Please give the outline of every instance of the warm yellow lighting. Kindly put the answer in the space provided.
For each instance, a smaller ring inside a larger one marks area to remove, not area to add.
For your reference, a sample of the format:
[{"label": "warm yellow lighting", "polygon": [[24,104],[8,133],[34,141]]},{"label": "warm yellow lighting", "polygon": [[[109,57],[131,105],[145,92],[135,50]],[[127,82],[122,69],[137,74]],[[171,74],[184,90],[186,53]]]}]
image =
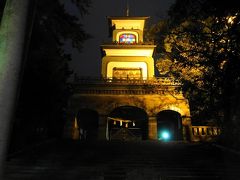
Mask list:
[{"label": "warm yellow lighting", "polygon": [[128,123],[133,121],[131,120],[126,120],[118,118],[108,117],[108,120],[112,120],[118,122],[120,122],[120,125],[122,121],[123,122]]},{"label": "warm yellow lighting", "polygon": [[119,69],[117,68],[123,68],[128,69],[126,68],[133,69],[141,69],[141,77],[142,75],[143,79],[146,79],[154,77],[154,61],[152,57],[145,57],[123,56],[104,56],[102,60],[102,76],[106,78],[112,78],[113,76],[113,68]]},{"label": "warm yellow lighting", "polygon": [[115,26],[116,29],[138,29],[143,31],[144,27],[145,21],[144,19],[138,20],[122,19],[112,19],[112,26]]},{"label": "warm yellow lighting", "polygon": [[148,57],[152,57],[154,49],[154,47],[152,48],[147,48],[145,49],[141,48],[137,49],[133,48],[125,49],[104,49],[104,50],[106,54],[106,56],[139,56]]},{"label": "warm yellow lighting", "polygon": [[77,129],[79,128],[77,120],[77,118],[75,116],[74,123],[74,128]]},{"label": "warm yellow lighting", "polygon": [[142,73],[143,79],[147,79],[148,75],[147,68],[147,64],[144,62],[109,62],[107,65],[107,78],[112,78],[113,76],[113,69],[116,68],[140,68],[142,69]]},{"label": "warm yellow lighting", "polygon": [[[182,115],[180,116],[186,116],[185,112],[183,111],[185,108],[186,107],[179,105],[181,106],[172,105],[168,105],[170,106],[166,106],[162,108],[162,111],[166,110],[170,110],[178,112],[180,114]],[[188,110],[187,108],[186,110]]]},{"label": "warm yellow lighting", "polygon": [[120,122],[120,126],[123,126],[123,123],[125,123],[125,127],[128,128],[128,126],[129,128],[128,123],[133,123],[133,126],[135,126],[135,122],[131,120],[122,119],[118,118],[108,117],[108,120],[113,120],[114,125],[116,125],[116,122]]},{"label": "warm yellow lighting", "polygon": [[79,128],[76,116],[74,119],[74,122],[72,128],[72,133],[71,131],[72,135],[72,139],[74,140],[76,140],[80,139],[80,138],[79,134],[80,136]]},{"label": "warm yellow lighting", "polygon": [[227,62],[226,60],[225,60],[221,62],[220,65],[220,69],[224,69],[225,65]]},{"label": "warm yellow lighting", "polygon": [[234,22],[234,18],[235,20],[236,16],[228,16],[227,19],[229,24],[233,24]]}]

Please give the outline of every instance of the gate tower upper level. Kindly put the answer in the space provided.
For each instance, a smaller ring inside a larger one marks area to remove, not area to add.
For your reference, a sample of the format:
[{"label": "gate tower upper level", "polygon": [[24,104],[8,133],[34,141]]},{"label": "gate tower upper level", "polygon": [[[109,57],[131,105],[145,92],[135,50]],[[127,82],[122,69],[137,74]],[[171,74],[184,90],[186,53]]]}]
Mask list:
[{"label": "gate tower upper level", "polygon": [[101,73],[102,77],[112,79],[119,79],[124,80],[128,79],[133,80],[148,80],[154,78],[154,64],[153,53],[156,46],[152,43],[144,43],[144,33],[145,21],[150,17],[131,17],[127,16],[121,17],[114,17],[110,16],[112,17],[108,17],[109,31],[112,38],[112,42],[101,45],[102,50],[104,55],[102,59],[102,69]]}]

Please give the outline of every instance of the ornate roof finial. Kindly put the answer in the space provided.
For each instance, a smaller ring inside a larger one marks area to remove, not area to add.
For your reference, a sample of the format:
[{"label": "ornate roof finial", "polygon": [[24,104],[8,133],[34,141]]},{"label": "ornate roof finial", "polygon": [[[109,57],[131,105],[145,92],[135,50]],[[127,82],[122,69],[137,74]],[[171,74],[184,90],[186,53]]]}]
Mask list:
[{"label": "ornate roof finial", "polygon": [[129,1],[127,0],[127,7],[126,12],[126,16],[129,16]]}]

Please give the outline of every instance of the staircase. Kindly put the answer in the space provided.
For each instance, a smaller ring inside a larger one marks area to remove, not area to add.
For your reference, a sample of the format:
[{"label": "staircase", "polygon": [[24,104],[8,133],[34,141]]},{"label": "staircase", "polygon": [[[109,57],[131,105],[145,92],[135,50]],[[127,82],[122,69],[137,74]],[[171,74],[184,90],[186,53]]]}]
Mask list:
[{"label": "staircase", "polygon": [[6,180],[56,180],[108,180],[198,180],[203,180],[207,179],[216,180],[235,180],[240,179],[240,157],[223,151],[220,149],[209,144],[192,144],[176,142],[162,143],[158,141],[142,141],[138,142],[128,141],[95,142],[59,141],[34,149],[12,158],[6,162],[5,177]]},{"label": "staircase", "polygon": [[110,134],[111,134],[110,139],[112,140],[129,141],[137,141],[137,140],[141,141],[142,139],[142,134],[137,131],[141,131],[141,129],[139,128],[112,128]]}]

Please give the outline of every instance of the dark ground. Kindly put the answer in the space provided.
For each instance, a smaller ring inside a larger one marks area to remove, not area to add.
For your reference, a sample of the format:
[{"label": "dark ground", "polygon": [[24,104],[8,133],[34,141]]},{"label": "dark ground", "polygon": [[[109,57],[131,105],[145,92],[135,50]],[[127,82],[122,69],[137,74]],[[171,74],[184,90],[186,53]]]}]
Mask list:
[{"label": "dark ground", "polygon": [[49,141],[49,142],[12,157],[6,162],[5,179],[10,180],[68,180],[146,180],[201,180],[205,179],[220,180],[236,180],[240,179],[240,156],[223,150],[210,144],[193,144],[178,142],[173,142],[165,143],[157,141],[125,142],[107,142],[103,141],[89,142],[71,141],[63,140],[61,141]]}]

